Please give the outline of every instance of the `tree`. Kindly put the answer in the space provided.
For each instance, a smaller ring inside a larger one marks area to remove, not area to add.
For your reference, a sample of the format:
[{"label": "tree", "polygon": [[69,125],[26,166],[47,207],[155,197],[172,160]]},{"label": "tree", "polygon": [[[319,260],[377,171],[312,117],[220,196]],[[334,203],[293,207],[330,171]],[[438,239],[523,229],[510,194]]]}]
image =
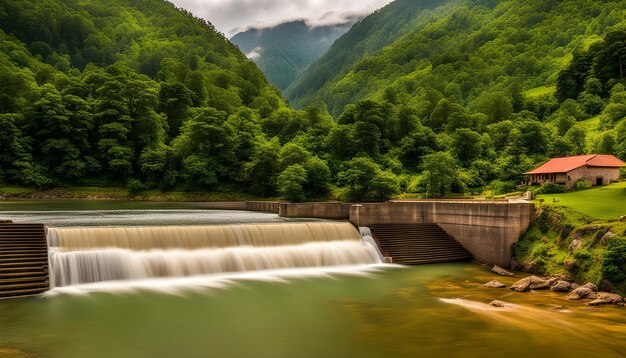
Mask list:
[{"label": "tree", "polygon": [[580,155],[585,153],[586,141],[586,132],[582,127],[578,126],[574,126],[567,132],[565,136],[568,141],[573,145],[574,149],[573,154]]},{"label": "tree", "polygon": [[597,143],[595,152],[599,154],[615,154],[616,143],[614,135],[610,132],[604,132]]},{"label": "tree", "polygon": [[287,142],[281,149],[279,153],[279,163],[282,170],[286,169],[286,168],[295,164],[299,164],[302,165],[310,159],[311,155],[305,148],[291,142]]},{"label": "tree", "polygon": [[304,187],[307,181],[307,172],[299,163],[288,167],[278,176],[277,181],[278,191],[282,197],[293,202],[300,202],[305,200],[306,198]]},{"label": "tree", "polygon": [[437,138],[434,132],[429,127],[420,126],[413,132],[411,134],[400,141],[398,150],[399,154],[398,156],[404,166],[409,169],[417,169],[421,165],[423,156],[437,150],[438,149]]},{"label": "tree", "polygon": [[481,140],[482,138],[480,134],[467,128],[462,128],[455,131],[452,136],[452,150],[455,156],[463,163],[468,164],[478,157],[481,152]]},{"label": "tree", "polygon": [[612,79],[624,80],[626,73],[626,30],[622,29],[616,29],[610,31],[605,35],[604,40],[601,46],[597,46],[593,63],[593,70],[594,74],[601,82],[605,83]]},{"label": "tree", "polygon": [[270,196],[274,194],[276,189],[276,177],[279,172],[279,158],[280,144],[279,140],[276,136],[269,141],[260,142],[251,158],[250,162],[246,163],[246,176],[251,191],[256,194],[264,196]]},{"label": "tree", "polygon": [[195,95],[183,83],[177,82],[170,83],[166,82],[160,85],[159,96],[159,110],[166,115],[168,126],[168,134],[169,138],[175,138],[179,133],[182,125],[189,115],[189,109],[193,104]]},{"label": "tree", "polygon": [[372,180],[370,184],[371,195],[381,202],[386,201],[393,196],[400,193],[400,185],[397,176],[392,173],[388,171],[378,171]]},{"label": "tree", "polygon": [[338,174],[338,180],[341,185],[346,186],[345,194],[348,201],[362,201],[366,199],[369,192],[370,192],[372,181],[380,169],[378,165],[368,158],[362,157],[357,157],[345,163],[344,170]]},{"label": "tree", "polygon": [[513,112],[513,106],[511,98],[506,94],[498,92],[493,92],[489,93],[483,93],[471,104],[475,109],[475,110],[488,116],[490,123],[494,123],[508,119]]},{"label": "tree", "polygon": [[451,185],[455,179],[456,173],[456,160],[447,152],[436,152],[425,156],[423,160],[422,168],[427,179],[427,184],[430,197],[434,198],[439,197],[444,197],[450,189]]},{"label": "tree", "polygon": [[307,181],[305,187],[306,193],[310,196],[322,196],[327,194],[330,192],[331,180],[331,172],[326,162],[318,157],[310,157],[304,165],[307,175]]}]

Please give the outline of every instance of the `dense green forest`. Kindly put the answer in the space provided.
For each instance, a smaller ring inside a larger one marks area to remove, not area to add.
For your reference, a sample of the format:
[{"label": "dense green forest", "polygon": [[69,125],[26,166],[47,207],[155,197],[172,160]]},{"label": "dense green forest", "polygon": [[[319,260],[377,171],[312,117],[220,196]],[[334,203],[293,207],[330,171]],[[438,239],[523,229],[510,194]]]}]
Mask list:
[{"label": "dense green forest", "polygon": [[349,30],[353,23],[359,19],[355,18],[345,23],[340,24],[311,27],[301,20],[280,24],[276,26],[267,28],[253,28],[237,34],[230,39],[236,45],[256,63],[266,76],[269,82],[275,85],[281,90],[285,90],[297,77],[299,73],[324,54],[336,39]]},{"label": "dense green forest", "polygon": [[291,109],[252,62],[208,23],[162,0],[114,0],[104,5],[94,1],[62,0],[0,0],[0,159],[0,183],[45,188],[60,186],[127,186],[133,193],[148,189],[246,192],[266,197],[280,196],[293,200],[317,199],[335,195],[344,200],[383,200],[402,192],[436,197],[452,193],[505,193],[516,189],[523,173],[550,157],[589,152],[612,153],[626,159],[626,94],[623,62],[626,55],[626,3],[592,0],[537,1],[453,0],[396,1],[355,25],[287,92],[303,110]]}]

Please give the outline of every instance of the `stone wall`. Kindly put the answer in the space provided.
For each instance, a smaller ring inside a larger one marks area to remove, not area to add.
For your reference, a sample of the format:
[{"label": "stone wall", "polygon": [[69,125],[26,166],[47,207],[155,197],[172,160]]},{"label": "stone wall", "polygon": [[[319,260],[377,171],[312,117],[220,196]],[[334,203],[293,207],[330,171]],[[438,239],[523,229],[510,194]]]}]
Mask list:
[{"label": "stone wall", "polygon": [[603,177],[603,185],[607,185],[611,183],[619,180],[619,168],[590,167],[584,166],[567,173],[568,179],[565,185],[570,188],[574,186],[576,182],[580,179],[584,179],[590,183],[595,186],[596,184],[596,178]]},{"label": "stone wall", "polygon": [[335,202],[315,202],[313,203],[280,203],[279,208],[279,215],[283,217],[302,218],[321,218],[341,220],[348,220],[350,217],[350,211],[352,204]]},{"label": "stone wall", "polygon": [[261,212],[278,213],[279,211],[279,206],[280,202],[274,201],[246,201],[244,210]]},{"label": "stone wall", "polygon": [[214,202],[203,202],[198,205],[204,209],[223,210],[246,210],[246,201],[216,201]]},{"label": "stone wall", "polygon": [[359,204],[352,206],[350,216],[351,222],[358,226],[370,226],[376,224],[436,223],[471,252],[476,260],[484,263],[495,264],[505,267],[510,267],[512,255],[512,246],[534,221],[535,215],[535,209],[532,203],[520,201],[449,201],[398,201],[383,203]]}]

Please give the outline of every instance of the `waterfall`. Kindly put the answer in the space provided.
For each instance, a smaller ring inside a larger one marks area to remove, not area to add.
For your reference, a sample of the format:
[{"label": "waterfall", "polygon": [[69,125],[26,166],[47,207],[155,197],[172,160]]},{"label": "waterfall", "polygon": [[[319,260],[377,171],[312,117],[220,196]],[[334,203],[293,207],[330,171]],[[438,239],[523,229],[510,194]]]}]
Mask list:
[{"label": "waterfall", "polygon": [[382,262],[369,242],[361,241],[359,232],[350,223],[317,222],[313,223],[295,223],[217,226],[126,227],[98,228],[51,228],[48,232],[51,286],[58,287],[105,281],[134,280],[161,277],[180,277],[264,270],[373,264]]}]

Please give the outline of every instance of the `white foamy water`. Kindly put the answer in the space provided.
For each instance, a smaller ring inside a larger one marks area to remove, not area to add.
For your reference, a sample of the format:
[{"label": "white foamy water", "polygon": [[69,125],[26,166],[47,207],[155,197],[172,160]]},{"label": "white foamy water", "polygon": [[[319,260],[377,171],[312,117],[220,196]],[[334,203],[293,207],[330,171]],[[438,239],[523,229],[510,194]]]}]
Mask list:
[{"label": "white foamy water", "polygon": [[351,265],[378,263],[367,246],[359,241],[338,241],[336,242],[318,242],[292,246],[260,247],[232,247],[216,249],[190,250],[166,250],[134,251],[122,249],[109,249],[86,251],[59,252],[54,250],[50,252],[51,280],[53,287],[112,280],[129,280],[159,277],[179,277],[231,272],[253,271],[273,269]]},{"label": "white foamy water", "polygon": [[183,277],[156,278],[139,280],[107,281],[53,288],[45,293],[46,296],[69,295],[85,295],[98,292],[119,293],[142,291],[149,291],[173,294],[182,294],[186,292],[202,291],[208,288],[226,288],[247,281],[258,281],[282,283],[288,283],[294,280],[305,278],[316,278],[342,276],[351,276],[368,277],[384,269],[404,267],[399,265],[381,264],[369,264],[365,265],[353,265],[345,266],[304,268],[254,271]]},{"label": "white foamy water", "polygon": [[[279,275],[311,274],[300,269],[310,269],[317,275],[333,267],[349,268],[380,264],[381,260],[377,249],[372,242],[362,240],[356,228],[349,223],[331,222],[298,223],[210,226],[118,227],[51,228],[48,233],[51,288],[74,287],[61,292],[71,291],[80,286],[85,290],[118,287],[146,287],[152,285],[162,288],[170,284],[176,287],[192,284],[207,285],[222,285],[223,278],[207,279],[207,275],[244,274],[254,277],[260,272],[260,277],[268,277],[266,272],[291,269]],[[174,281],[165,278],[183,278],[183,281]],[[197,280],[193,277],[204,277]]]}]

